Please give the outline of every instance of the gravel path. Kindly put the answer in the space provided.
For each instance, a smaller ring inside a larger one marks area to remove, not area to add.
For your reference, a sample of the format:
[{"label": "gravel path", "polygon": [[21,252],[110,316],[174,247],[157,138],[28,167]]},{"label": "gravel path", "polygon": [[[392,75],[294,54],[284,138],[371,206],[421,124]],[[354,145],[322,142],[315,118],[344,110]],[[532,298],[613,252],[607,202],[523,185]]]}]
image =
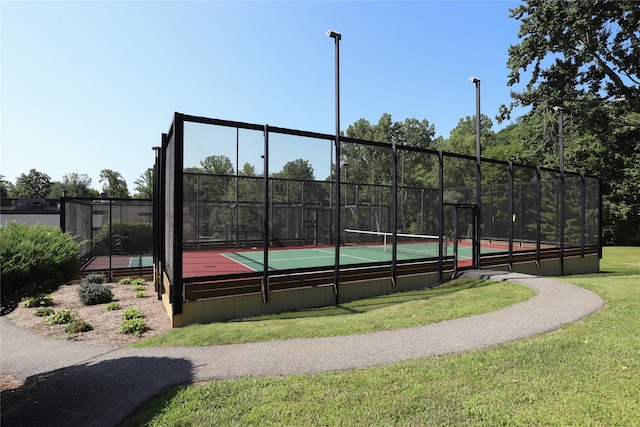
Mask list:
[{"label": "gravel path", "polygon": [[575,322],[603,308],[605,302],[595,293],[560,281],[515,273],[484,271],[465,271],[463,277],[476,277],[520,283],[536,290],[536,295],[527,301],[498,311],[421,327],[351,336],[305,339],[207,347],[185,347],[129,348],[106,347],[42,338],[17,327],[5,318],[0,318],[1,342],[1,373],[24,381],[29,399],[23,406],[2,416],[2,426],[40,425],[55,426],[117,426],[154,394],[172,385],[217,379],[232,379],[247,376],[278,376],[296,373],[312,373],[382,365],[413,359],[425,358],[483,348],[556,330],[565,324]]}]

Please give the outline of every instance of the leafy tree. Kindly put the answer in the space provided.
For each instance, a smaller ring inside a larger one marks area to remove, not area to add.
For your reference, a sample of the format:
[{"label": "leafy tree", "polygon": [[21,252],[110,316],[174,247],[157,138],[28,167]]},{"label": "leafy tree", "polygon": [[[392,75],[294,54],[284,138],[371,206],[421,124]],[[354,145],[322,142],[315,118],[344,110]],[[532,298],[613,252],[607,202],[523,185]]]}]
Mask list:
[{"label": "leafy tree", "polygon": [[637,160],[640,156],[640,46],[638,32],[640,25],[640,4],[633,1],[615,1],[587,0],[578,2],[529,0],[512,10],[511,16],[521,22],[519,34],[522,42],[510,48],[508,63],[510,70],[508,85],[516,85],[530,68],[530,76],[523,91],[511,93],[515,101],[508,107],[502,105],[499,119],[508,118],[513,106],[533,106],[525,125],[531,126],[527,133],[536,137],[525,142],[525,157],[545,166],[558,167],[558,135],[557,114],[551,109],[556,105],[564,108],[565,169],[597,175],[601,178],[603,197],[603,225],[609,241],[619,243],[640,242],[640,200],[633,195],[638,193],[637,177],[640,173],[640,167]]},{"label": "leafy tree", "polygon": [[67,197],[95,197],[99,196],[99,192],[91,187],[92,179],[86,174],[71,173],[63,176],[62,182],[54,182],[48,196],[50,198],[59,198],[63,196],[64,192],[66,192]]},{"label": "leafy tree", "polygon": [[103,169],[100,173],[100,182],[103,183],[102,191],[109,194],[110,197],[117,198],[129,198],[129,192],[127,187],[127,183],[120,173],[109,169]]},{"label": "leafy tree", "polygon": [[52,185],[51,179],[49,175],[39,172],[35,169],[31,169],[28,174],[22,174],[17,178],[15,186],[15,197],[36,198],[44,198],[48,195]]},{"label": "leafy tree", "polygon": [[[568,100],[580,100],[586,97],[600,102],[613,99],[621,99],[633,106],[637,112],[640,107],[640,45],[638,41],[638,29],[640,25],[640,4],[630,0],[583,0],[579,2],[563,1],[528,0],[511,11],[510,17],[521,21],[519,36],[521,43],[510,47],[507,65],[510,70],[508,83],[509,87],[521,81],[522,73],[532,67],[530,79],[523,92],[513,92],[514,103],[509,107],[545,104],[559,105]],[[511,109],[504,107],[501,112],[506,118]],[[550,65],[544,67],[550,59]]]},{"label": "leafy tree", "polygon": [[15,186],[10,182],[6,180],[5,180],[3,175],[0,175],[0,197],[5,198],[13,197],[12,196],[12,194],[15,193]]},{"label": "leafy tree", "polygon": [[134,190],[134,198],[151,199],[153,196],[153,169],[148,169],[142,173],[139,178],[134,181],[134,183],[136,186]]},{"label": "leafy tree", "polygon": [[233,175],[235,171],[232,161],[226,156],[222,155],[215,155],[207,157],[200,162],[204,172],[208,173],[219,174],[224,174]]}]

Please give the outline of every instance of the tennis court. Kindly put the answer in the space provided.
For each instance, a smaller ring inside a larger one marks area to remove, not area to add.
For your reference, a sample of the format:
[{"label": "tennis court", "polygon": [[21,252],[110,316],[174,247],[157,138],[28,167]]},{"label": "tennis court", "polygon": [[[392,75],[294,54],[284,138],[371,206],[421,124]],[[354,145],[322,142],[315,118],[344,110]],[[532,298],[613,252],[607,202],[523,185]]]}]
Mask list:
[{"label": "tennis court", "polygon": [[[321,247],[317,248],[285,249],[270,250],[268,254],[268,271],[279,271],[291,269],[305,269],[323,267],[333,267],[335,260],[335,249],[331,247]],[[340,248],[340,265],[353,265],[386,262],[391,262],[392,257],[391,246],[368,245],[370,246],[345,246]],[[264,253],[260,250],[255,251],[242,251],[210,253],[208,257],[198,256],[202,260],[207,259],[212,261],[220,256],[235,264],[235,268],[235,272],[244,271],[264,272]],[[412,244],[397,245],[397,261],[408,261],[426,258],[424,254],[434,254],[429,257],[437,257],[438,247],[437,243],[427,244]],[[458,260],[470,260],[472,256],[472,248],[468,246],[458,246]],[[185,268],[185,275],[193,271],[196,267],[193,262],[191,253],[185,253],[185,267],[190,264],[190,268]],[[503,250],[488,247],[484,247],[480,250],[484,253],[499,252]],[[451,244],[446,251],[445,255],[453,255],[453,247]],[[222,262],[226,270],[234,269],[228,262]],[[215,265],[211,267],[210,272],[219,272]]]}]

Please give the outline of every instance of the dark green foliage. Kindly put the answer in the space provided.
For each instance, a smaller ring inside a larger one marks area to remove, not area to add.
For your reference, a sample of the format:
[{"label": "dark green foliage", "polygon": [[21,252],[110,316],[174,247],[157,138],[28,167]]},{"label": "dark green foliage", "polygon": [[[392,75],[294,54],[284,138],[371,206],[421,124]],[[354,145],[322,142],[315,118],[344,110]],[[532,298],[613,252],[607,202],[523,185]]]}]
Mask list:
[{"label": "dark green foliage", "polygon": [[41,295],[26,298],[24,303],[24,307],[28,308],[41,307],[48,307],[53,305],[53,301],[52,297],[48,295],[43,294]]},{"label": "dark green foliage", "polygon": [[97,254],[109,254],[109,244],[111,240],[111,252],[123,255],[146,254],[151,253],[152,237],[152,224],[147,222],[129,222],[113,221],[111,225],[111,239],[109,237],[109,224],[105,223],[102,228],[95,236],[93,240],[94,250]]},{"label": "dark green foliage", "polygon": [[82,280],[79,290],[80,301],[85,305],[93,305],[107,303],[111,302],[113,298],[113,292],[102,283],[91,282]]},{"label": "dark green foliage", "polygon": [[70,235],[62,233],[59,227],[11,223],[0,228],[1,290],[1,300],[2,306],[0,314],[7,314],[16,308],[20,300],[26,297],[53,292],[61,285],[72,280],[77,275],[80,266],[79,259],[79,245]]},{"label": "dark green foliage", "polygon": [[54,314],[55,312],[54,310],[48,307],[40,307],[42,308],[38,308],[34,313],[35,316],[42,317],[46,317]]},{"label": "dark green foliage", "polygon": [[86,276],[83,280],[83,282],[90,282],[98,284],[102,284],[106,283],[106,277],[101,273],[91,273]]},{"label": "dark green foliage", "polygon": [[68,324],[65,328],[65,332],[72,334],[80,333],[89,331],[93,329],[93,327],[85,321],[80,319],[78,319]]}]

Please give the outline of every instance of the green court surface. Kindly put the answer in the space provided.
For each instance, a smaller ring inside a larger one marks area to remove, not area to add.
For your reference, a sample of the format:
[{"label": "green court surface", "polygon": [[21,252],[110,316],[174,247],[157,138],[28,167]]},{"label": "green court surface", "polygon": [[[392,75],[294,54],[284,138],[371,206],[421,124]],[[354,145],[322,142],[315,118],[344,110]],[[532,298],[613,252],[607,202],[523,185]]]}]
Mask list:
[{"label": "green court surface", "polygon": [[152,256],[138,256],[136,257],[131,257],[129,261],[129,268],[138,268],[151,267],[153,264],[153,260]]},{"label": "green court surface", "polygon": [[[299,269],[319,267],[332,267],[335,262],[335,249],[327,247],[327,248],[293,249],[281,249],[269,251],[268,256],[269,271],[274,271],[290,269]],[[347,265],[362,264],[366,263],[391,261],[392,255],[390,249],[384,250],[380,248],[359,246],[355,247],[348,246],[340,248],[340,265]],[[262,251],[253,251],[251,252],[233,252],[223,253],[222,256],[232,260],[254,271],[264,271],[264,256]],[[397,260],[402,261],[437,256],[437,245],[431,248],[421,248],[430,251],[420,255],[416,253],[406,253],[399,248],[397,252]],[[459,259],[471,258],[472,250],[470,246],[460,246],[458,251]],[[494,252],[495,250],[483,247],[482,252]],[[447,255],[453,255],[453,247],[449,246]]]}]

